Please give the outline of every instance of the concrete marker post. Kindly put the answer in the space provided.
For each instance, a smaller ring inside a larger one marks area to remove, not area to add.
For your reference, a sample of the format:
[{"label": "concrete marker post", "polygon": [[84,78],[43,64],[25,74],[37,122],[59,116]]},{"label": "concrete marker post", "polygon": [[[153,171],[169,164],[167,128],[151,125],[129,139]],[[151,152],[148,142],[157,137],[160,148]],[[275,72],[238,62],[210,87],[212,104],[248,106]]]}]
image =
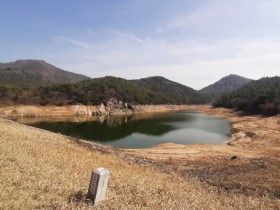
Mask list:
[{"label": "concrete marker post", "polygon": [[96,169],[92,171],[90,182],[87,195],[87,198],[93,201],[93,203],[99,202],[100,201],[105,200],[105,199],[107,188],[109,177],[109,171],[104,168],[96,168]]}]

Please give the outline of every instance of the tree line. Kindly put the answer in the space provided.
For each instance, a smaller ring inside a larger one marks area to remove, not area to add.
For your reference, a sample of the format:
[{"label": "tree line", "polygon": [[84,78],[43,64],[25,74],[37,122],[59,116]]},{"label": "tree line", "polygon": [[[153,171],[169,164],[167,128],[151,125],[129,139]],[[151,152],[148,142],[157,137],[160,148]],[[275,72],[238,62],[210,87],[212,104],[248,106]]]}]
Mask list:
[{"label": "tree line", "polygon": [[217,107],[233,108],[248,114],[256,114],[271,115],[275,115],[280,113],[280,77],[268,77],[253,81],[236,91],[229,93],[225,94],[214,102],[212,106]]}]

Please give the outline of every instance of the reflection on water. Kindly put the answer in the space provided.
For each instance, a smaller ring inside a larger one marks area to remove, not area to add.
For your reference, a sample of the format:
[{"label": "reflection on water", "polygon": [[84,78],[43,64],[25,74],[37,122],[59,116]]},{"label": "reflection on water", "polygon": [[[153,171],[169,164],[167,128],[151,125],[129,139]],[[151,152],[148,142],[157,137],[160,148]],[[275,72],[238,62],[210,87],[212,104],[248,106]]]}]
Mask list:
[{"label": "reflection on water", "polygon": [[40,128],[88,140],[123,148],[141,148],[153,146],[159,144],[166,143],[195,144],[199,143],[210,144],[220,144],[229,140],[228,134],[230,133],[229,122],[225,120],[216,118],[198,113],[188,112],[173,112],[171,113],[137,114],[125,116],[95,116],[91,117],[85,116],[79,116],[64,118],[60,117],[50,118],[27,118],[17,119],[18,122]]}]

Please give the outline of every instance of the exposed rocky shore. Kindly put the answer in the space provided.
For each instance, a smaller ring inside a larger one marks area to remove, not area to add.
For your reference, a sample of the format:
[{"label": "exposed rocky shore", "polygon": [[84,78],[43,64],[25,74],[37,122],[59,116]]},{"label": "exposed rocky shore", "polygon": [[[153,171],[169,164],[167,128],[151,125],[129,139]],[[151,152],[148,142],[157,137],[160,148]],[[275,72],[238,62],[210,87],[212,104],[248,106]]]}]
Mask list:
[{"label": "exposed rocky shore", "polygon": [[51,105],[45,106],[26,105],[8,106],[0,106],[0,117],[29,117],[52,116],[80,116],[85,115],[89,116],[96,115],[105,115],[128,114],[138,113],[157,112],[161,112],[182,110],[186,110],[191,106],[185,105],[132,105],[127,102],[125,102],[115,99],[110,99],[107,103],[103,103],[99,105],[94,106],[78,105],[56,106]]},{"label": "exposed rocky shore", "polygon": [[269,117],[253,116],[245,116],[228,109],[214,109],[209,106],[189,106],[188,110],[198,111],[215,116],[228,119],[231,123],[232,132],[231,141],[224,145],[191,145],[163,144],[152,148],[140,149],[128,149],[122,150],[126,153],[138,157],[148,158],[163,164],[184,175],[190,175],[210,184],[229,191],[243,194],[261,196],[266,196],[278,199],[280,198],[280,172],[280,116]]},{"label": "exposed rocky shore", "polygon": [[[127,209],[268,209],[279,209],[280,205],[279,200],[268,197],[258,197],[253,194],[249,196],[226,191],[220,188],[216,188],[192,178],[187,173],[183,178],[179,173],[175,173],[172,167],[156,165],[151,161],[142,158],[134,158],[117,149],[84,142],[81,147],[81,141],[58,134],[43,130],[19,124],[8,120],[0,119],[0,166],[1,170],[0,183],[0,209]],[[85,199],[92,170],[100,166],[104,167],[110,171],[110,177],[105,201],[93,205]],[[270,174],[267,174],[266,181],[270,182]],[[253,167],[251,173],[255,173]]]},{"label": "exposed rocky shore", "polygon": [[133,107],[130,103],[126,102],[124,102],[115,98],[111,98],[107,103],[101,103],[101,104],[98,111],[91,113],[94,115],[104,115],[119,114],[132,114],[136,109],[136,107]]},{"label": "exposed rocky shore", "polygon": [[[245,116],[228,109],[214,109],[209,106],[173,105],[150,105],[134,106],[126,104],[117,100],[114,100],[109,103],[98,106],[85,106],[81,105],[73,106],[40,106],[42,107],[33,106],[0,107],[0,116],[52,116],[50,115],[75,117],[82,116],[91,116],[94,112],[99,115],[114,114],[128,114],[150,112],[160,112],[182,110],[189,110],[202,112],[214,116],[228,119],[231,123],[232,131],[231,141],[224,145],[189,145],[167,144],[160,145],[156,147],[144,149],[138,149],[120,150],[120,152],[139,158],[150,159],[166,166],[180,173],[190,175],[210,184],[231,191],[250,195],[254,193],[258,196],[268,196],[272,198],[279,198],[280,192],[280,176],[279,172],[280,168],[280,116],[269,117],[253,116]],[[265,181],[269,178],[269,182]]]}]

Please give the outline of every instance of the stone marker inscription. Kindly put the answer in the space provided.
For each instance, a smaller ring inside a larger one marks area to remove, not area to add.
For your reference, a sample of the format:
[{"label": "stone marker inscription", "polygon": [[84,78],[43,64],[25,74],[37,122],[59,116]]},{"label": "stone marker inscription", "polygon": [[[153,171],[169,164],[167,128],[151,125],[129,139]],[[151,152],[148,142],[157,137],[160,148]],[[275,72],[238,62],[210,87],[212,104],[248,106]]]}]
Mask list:
[{"label": "stone marker inscription", "polygon": [[91,199],[94,203],[104,200],[105,200],[105,196],[106,194],[109,177],[109,171],[103,168],[98,168],[93,171],[92,170],[91,178],[88,191],[87,198]]}]

